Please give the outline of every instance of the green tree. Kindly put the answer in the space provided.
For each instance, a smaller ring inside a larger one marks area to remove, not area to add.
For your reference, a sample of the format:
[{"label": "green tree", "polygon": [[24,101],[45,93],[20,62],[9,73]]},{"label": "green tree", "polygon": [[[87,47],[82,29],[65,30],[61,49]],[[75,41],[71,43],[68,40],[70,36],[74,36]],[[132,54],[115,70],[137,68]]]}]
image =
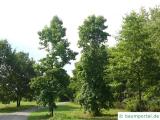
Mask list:
[{"label": "green tree", "polygon": [[81,62],[76,62],[75,65],[75,69],[73,71],[73,77],[71,77],[69,86],[70,92],[70,96],[72,101],[74,101],[78,102],[77,99],[78,96],[80,92],[81,87],[79,86],[82,86],[82,82],[78,75],[78,73],[79,75],[81,71],[82,72]]},{"label": "green tree", "polygon": [[1,97],[0,100],[4,103],[10,103],[10,101],[17,101],[17,108],[18,106],[19,108],[22,97],[25,98],[23,97],[27,98],[31,91],[30,90],[29,81],[30,83],[31,78],[35,75],[33,67],[34,61],[30,59],[28,54],[21,52],[12,51],[10,44],[5,40],[1,40],[3,41],[0,41],[0,80],[0,93]]},{"label": "green tree", "polygon": [[13,54],[10,44],[6,41],[8,40],[0,40],[0,101],[2,101],[2,103],[10,103],[11,100],[13,96],[13,92],[8,83],[12,82],[11,78],[10,80],[12,69],[11,65],[12,66],[11,62],[13,58]]},{"label": "green tree", "polygon": [[55,15],[51,21],[50,26],[46,26],[39,32],[38,33],[40,40],[40,45],[43,47],[40,49],[45,49],[47,53],[46,57],[41,60],[40,62],[39,69],[40,73],[38,77],[32,80],[31,85],[32,88],[36,88],[38,94],[37,95],[38,100],[42,102],[44,105],[48,104],[49,106],[49,112],[50,110],[52,117],[53,115],[53,110],[55,106],[55,100],[59,95],[65,91],[65,89],[69,83],[69,78],[66,72],[63,68],[65,65],[70,63],[70,60],[74,60],[77,53],[72,51],[69,47],[69,43],[70,44],[66,38],[65,39],[66,34],[66,30],[63,26],[63,22],[56,16]]},{"label": "green tree", "polygon": [[135,109],[137,111],[142,111],[146,110],[145,101],[145,95],[148,94],[149,89],[156,85],[158,81],[159,78],[157,76],[159,73],[159,63],[157,58],[156,57],[156,52],[152,45],[152,39],[150,39],[150,34],[148,27],[148,20],[149,18],[147,13],[143,8],[140,13],[133,12],[126,16],[123,23],[121,32],[120,33],[120,42],[125,42],[125,51],[123,55],[126,56],[128,65],[128,69],[129,75],[127,79],[127,85],[128,97],[132,99],[129,100],[133,101],[137,99],[137,101]]},{"label": "green tree", "polygon": [[49,70],[45,72],[45,75],[36,77],[37,78],[33,78],[31,85],[32,88],[36,91],[37,99],[38,103],[39,103],[45,106],[48,105],[49,107],[49,111],[50,111],[52,116],[53,116],[53,112],[54,108],[56,108],[55,100],[56,100],[58,96],[62,94],[68,85],[69,83],[68,84],[69,80],[69,77],[64,69],[59,68],[56,68]]},{"label": "green tree", "polygon": [[17,52],[16,54],[15,52],[14,59],[12,61],[12,71],[11,75],[12,83],[11,82],[10,86],[15,89],[11,90],[14,91],[14,97],[17,102],[17,107],[21,106],[20,105],[20,103],[22,99],[22,97],[24,98],[28,98],[31,94],[30,95],[31,91],[30,86],[29,84],[31,80],[31,78],[35,77],[35,72],[33,67],[34,63],[34,61],[33,60],[29,58],[29,54],[22,52]]},{"label": "green tree", "polygon": [[97,17],[93,15],[94,16],[89,16],[79,28],[79,35],[80,39],[78,42],[79,47],[82,48],[82,54],[81,59],[79,63],[80,67],[79,66],[80,69],[76,71],[77,73],[78,79],[82,82],[82,86],[79,93],[78,98],[80,103],[84,108],[87,111],[91,114],[95,116],[100,114],[100,110],[103,108],[109,108],[111,104],[111,93],[109,84],[105,81],[103,77],[104,75],[104,66],[109,63],[108,62],[108,55],[107,50],[105,44],[109,35],[108,33],[104,31],[107,27],[105,24],[106,20],[104,17],[100,16]]},{"label": "green tree", "polygon": [[[125,41],[119,43],[116,46],[109,49],[109,53],[108,58],[109,56],[109,66],[108,64],[105,68],[105,73],[104,77],[105,79],[110,81],[110,85],[112,86],[112,92],[114,97],[114,101],[118,103],[119,103],[119,107],[123,107],[123,101],[126,97],[126,88],[127,90],[126,84],[128,79],[129,73],[128,68],[129,70],[129,59],[126,55],[125,57]],[[116,107],[118,107],[117,105]]]}]

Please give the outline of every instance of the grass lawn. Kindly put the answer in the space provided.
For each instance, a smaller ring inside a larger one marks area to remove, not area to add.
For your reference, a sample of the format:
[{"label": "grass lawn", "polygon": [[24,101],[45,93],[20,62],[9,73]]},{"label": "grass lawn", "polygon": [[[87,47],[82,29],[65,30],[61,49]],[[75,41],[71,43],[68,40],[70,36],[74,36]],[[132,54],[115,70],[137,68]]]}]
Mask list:
[{"label": "grass lawn", "polygon": [[31,113],[31,115],[30,115],[28,120],[117,120],[117,113],[121,111],[126,111],[122,109],[110,109],[109,111],[103,110],[103,113],[104,115],[100,117],[92,117],[87,114],[84,114],[83,110],[81,109],[79,105],[72,103],[65,103],[63,104],[59,104],[57,109],[56,110],[55,112],[54,110],[54,116],[52,119],[49,115],[47,109],[45,109],[35,112]]},{"label": "grass lawn", "polygon": [[40,110],[36,112],[32,112],[28,119],[29,120],[48,120],[50,117],[48,113],[48,109],[44,109]]},{"label": "grass lawn", "polygon": [[37,105],[36,102],[26,102],[22,101],[21,104],[21,105],[18,109],[16,106],[16,102],[12,102],[9,104],[4,104],[0,103],[0,113],[6,113],[15,112],[27,109],[33,107]]}]

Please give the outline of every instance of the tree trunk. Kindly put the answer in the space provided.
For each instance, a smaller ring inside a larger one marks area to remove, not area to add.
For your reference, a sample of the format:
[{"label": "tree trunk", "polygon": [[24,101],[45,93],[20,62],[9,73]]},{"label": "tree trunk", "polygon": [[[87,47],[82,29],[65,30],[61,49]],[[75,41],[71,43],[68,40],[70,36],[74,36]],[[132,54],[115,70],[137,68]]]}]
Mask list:
[{"label": "tree trunk", "polygon": [[141,84],[141,80],[139,76],[138,81],[138,111],[142,112],[140,111],[142,111],[142,97]]},{"label": "tree trunk", "polygon": [[53,106],[54,108],[53,103],[49,103],[49,110],[52,117],[53,117]]},{"label": "tree trunk", "polygon": [[19,97],[17,97],[17,107],[20,107],[21,98]]},{"label": "tree trunk", "polygon": [[[94,106],[91,111],[91,115],[94,116],[100,116],[101,115],[100,110],[97,103],[94,103]],[[93,105],[92,104],[92,106],[93,106]]]},{"label": "tree trunk", "polygon": [[51,111],[51,115],[53,118],[53,107],[52,105]]},{"label": "tree trunk", "polygon": [[93,111],[91,115],[94,116],[100,116],[101,114],[99,109],[97,109]]}]

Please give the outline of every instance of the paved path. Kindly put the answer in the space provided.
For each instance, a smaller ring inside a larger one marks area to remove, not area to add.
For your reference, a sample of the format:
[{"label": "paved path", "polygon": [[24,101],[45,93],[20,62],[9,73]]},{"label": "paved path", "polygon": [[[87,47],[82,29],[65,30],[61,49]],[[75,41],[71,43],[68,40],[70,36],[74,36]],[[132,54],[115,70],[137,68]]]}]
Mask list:
[{"label": "paved path", "polygon": [[33,108],[19,112],[7,113],[0,113],[0,120],[27,120],[27,118],[31,112],[36,111],[39,109],[43,108],[41,107],[33,107]]},{"label": "paved path", "polygon": [[[43,109],[45,107],[33,107],[33,108],[19,112],[7,113],[0,113],[0,120],[27,120],[28,117],[31,112],[36,111],[40,109]],[[60,102],[55,105],[63,105],[69,103],[67,102]]]}]

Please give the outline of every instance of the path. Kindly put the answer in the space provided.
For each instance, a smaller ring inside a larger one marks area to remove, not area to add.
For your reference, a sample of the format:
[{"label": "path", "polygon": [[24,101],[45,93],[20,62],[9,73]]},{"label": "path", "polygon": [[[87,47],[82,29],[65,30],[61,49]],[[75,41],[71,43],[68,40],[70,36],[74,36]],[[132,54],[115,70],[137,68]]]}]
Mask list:
[{"label": "path", "polygon": [[[27,120],[27,119],[31,112],[36,111],[45,107],[33,107],[33,108],[19,112],[7,113],[0,113],[0,120]],[[69,103],[67,102],[58,102],[60,103],[56,103],[56,105],[63,105]]]},{"label": "path", "polygon": [[0,120],[27,120],[28,117],[31,112],[36,111],[39,109],[43,108],[41,107],[33,107],[33,108],[19,112],[7,113],[0,113]]}]

